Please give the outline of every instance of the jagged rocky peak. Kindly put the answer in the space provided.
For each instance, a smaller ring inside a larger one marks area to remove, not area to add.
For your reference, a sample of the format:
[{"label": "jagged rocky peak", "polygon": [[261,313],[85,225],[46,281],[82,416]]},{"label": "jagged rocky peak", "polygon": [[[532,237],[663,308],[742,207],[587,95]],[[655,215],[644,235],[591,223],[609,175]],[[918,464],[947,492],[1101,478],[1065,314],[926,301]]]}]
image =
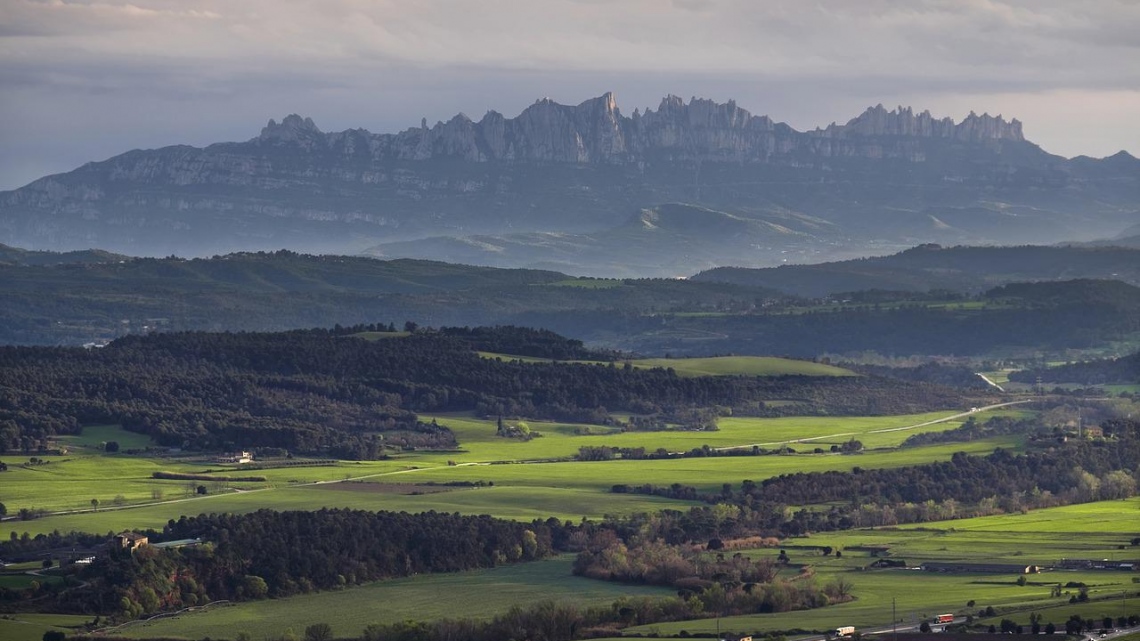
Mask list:
[{"label": "jagged rocky peak", "polygon": [[643,115],[635,114],[636,119],[645,118],[647,124],[667,122],[677,125],[701,128],[732,129],[748,129],[771,130],[775,125],[768,116],[754,116],[748,111],[737,106],[736,102],[730,99],[725,103],[719,103],[714,100],[692,97],[687,104],[680,96],[670,94],[663,98],[656,112],[648,108]]},{"label": "jagged rocky peak", "polygon": [[316,126],[312,119],[307,117],[303,118],[296,114],[290,114],[284,118],[280,124],[271,118],[260,133],[259,140],[267,142],[274,141],[285,141],[289,142],[306,140],[322,134],[321,130]]},{"label": "jagged rocky peak", "polygon": [[413,160],[454,157],[472,161],[613,162],[641,161],[647,153],[663,153],[670,159],[703,159],[743,162],[767,162],[777,157],[804,151],[829,156],[868,155],[900,155],[921,161],[924,153],[912,149],[859,147],[858,137],[881,136],[940,138],[976,143],[998,140],[1022,140],[1021,123],[993,116],[972,114],[959,124],[948,118],[935,119],[927,110],[916,114],[909,106],[888,110],[879,104],[843,125],[832,124],[827,129],[801,133],[766,116],[755,116],[731,100],[724,102],[694,97],[687,101],[676,94],[664,97],[656,110],[634,111],[632,117],[622,115],[612,91],[576,104],[561,104],[549,98],[540,98],[512,119],[490,110],[477,123],[462,113],[430,127],[427,120],[398,134],[323,134],[310,119],[291,114],[279,124],[271,119],[256,143],[342,151],[347,154],[368,153],[374,157]]},{"label": "jagged rocky peak", "polygon": [[978,141],[990,139],[1003,139],[1023,141],[1022,123],[1015,118],[1008,122],[1003,119],[1001,115],[991,116],[987,113],[979,116],[972,112],[957,126],[956,137],[961,140]]},{"label": "jagged rocky peak", "polygon": [[979,116],[972,112],[960,123],[955,123],[950,117],[935,119],[928,110],[915,115],[913,108],[900,106],[890,112],[880,104],[869,108],[860,115],[841,126],[834,123],[821,133],[826,135],[840,137],[851,135],[894,135],[948,138],[979,143],[988,140],[1002,140],[1023,141],[1022,123],[1016,119],[1007,122],[999,115],[995,117],[988,114]]}]

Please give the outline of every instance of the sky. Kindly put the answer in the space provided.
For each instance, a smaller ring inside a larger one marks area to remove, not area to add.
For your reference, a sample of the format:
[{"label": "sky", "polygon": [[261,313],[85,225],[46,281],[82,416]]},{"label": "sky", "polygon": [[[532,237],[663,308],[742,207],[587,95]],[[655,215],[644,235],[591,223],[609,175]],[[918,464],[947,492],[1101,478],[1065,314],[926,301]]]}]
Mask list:
[{"label": "sky", "polygon": [[0,189],[13,189],[44,175],[67,171],[132,149],[250,139],[271,119],[295,113],[310,117],[326,132],[360,127],[376,132],[392,132],[464,113],[476,119],[492,109],[511,117],[542,96],[573,105],[612,90],[623,113],[656,106],[665,94],[726,100],[802,130],[846,121],[875,104],[908,106],[960,120],[972,110],[1021,119],[1026,137],[1054,154],[1104,157],[1123,149],[1140,156],[1140,0],[336,0],[0,0]]}]

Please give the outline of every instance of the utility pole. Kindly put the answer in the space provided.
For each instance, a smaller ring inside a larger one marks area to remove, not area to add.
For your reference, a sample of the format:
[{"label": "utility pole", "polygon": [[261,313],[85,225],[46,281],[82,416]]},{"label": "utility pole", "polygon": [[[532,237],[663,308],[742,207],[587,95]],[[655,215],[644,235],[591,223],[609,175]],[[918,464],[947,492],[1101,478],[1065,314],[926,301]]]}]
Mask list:
[{"label": "utility pole", "polygon": [[896,602],[895,597],[892,596],[892,632],[894,641],[897,641],[897,623],[896,606]]}]

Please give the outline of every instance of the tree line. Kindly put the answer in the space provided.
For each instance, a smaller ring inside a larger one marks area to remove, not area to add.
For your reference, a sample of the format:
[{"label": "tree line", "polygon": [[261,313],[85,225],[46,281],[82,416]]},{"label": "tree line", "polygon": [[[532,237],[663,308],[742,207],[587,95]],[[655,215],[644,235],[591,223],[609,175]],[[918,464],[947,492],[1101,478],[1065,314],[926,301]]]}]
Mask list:
[{"label": "tree line", "polygon": [[[726,484],[719,492],[709,493],[678,483],[667,486],[614,486],[613,492],[643,493],[690,500],[702,500],[713,505],[692,508],[687,512],[667,512],[637,524],[612,523],[619,533],[649,527],[652,534],[672,544],[716,537],[736,537],[757,535],[789,536],[862,527],[938,521],[1109,499],[1125,498],[1137,494],[1140,453],[1140,420],[1112,419],[1101,424],[1107,439],[1055,442],[1023,455],[999,448],[986,457],[955,453],[949,461],[889,469],[784,474],[758,483],[746,479],[738,488]],[[792,512],[787,506],[804,506]]]},{"label": "tree line", "polygon": [[[401,338],[366,341],[343,329],[261,333],[175,333],[125,337],[101,349],[0,347],[0,374],[9,384],[0,389],[0,451],[42,452],[50,435],[79,433],[83,425],[117,423],[129,430],[149,435],[161,445],[202,450],[266,447],[347,459],[376,459],[392,448],[452,449],[458,445],[450,430],[417,419],[418,412],[471,411],[484,415],[612,424],[611,411],[682,418],[707,424],[709,407],[728,407],[735,413],[765,416],[785,414],[896,414],[962,406],[960,391],[928,383],[906,383],[879,377],[681,377],[669,368],[643,369],[604,363],[528,362],[482,358],[476,350],[490,348],[542,354],[589,355],[579,343],[543,331],[511,328],[421,330]],[[792,402],[775,406],[764,403],[772,398]]]},{"label": "tree line", "polygon": [[145,545],[133,551],[112,548],[80,573],[78,577],[91,583],[91,589],[60,593],[56,605],[68,611],[133,618],[161,611],[175,610],[217,600],[252,600],[340,588],[377,580],[437,572],[455,572],[543,558],[552,552],[549,529],[495,518],[430,512],[415,514],[334,509],[324,509],[312,512],[262,510],[244,515],[214,514],[174,519],[154,538],[166,540],[199,538],[204,544],[168,550]]}]

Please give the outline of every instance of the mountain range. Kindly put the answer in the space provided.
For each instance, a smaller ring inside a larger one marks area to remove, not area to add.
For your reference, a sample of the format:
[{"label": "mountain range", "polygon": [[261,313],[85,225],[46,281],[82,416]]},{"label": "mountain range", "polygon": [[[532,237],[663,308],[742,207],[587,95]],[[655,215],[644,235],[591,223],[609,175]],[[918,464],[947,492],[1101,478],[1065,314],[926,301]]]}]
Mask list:
[{"label": "mountain range", "polygon": [[125,254],[198,256],[235,251],[286,248],[307,252],[441,258],[486,265],[555,268],[567,272],[668,276],[724,265],[759,266],[853,257],[925,243],[1046,243],[1095,240],[1117,235],[1140,219],[1140,161],[1124,152],[1103,159],[1058,157],[1025,140],[1020,121],[972,113],[959,122],[906,108],[873,107],[847,122],[803,132],[727,103],[667,96],[657,108],[624,115],[609,93],[574,106],[541,99],[512,119],[491,110],[477,122],[464,115],[387,135],[359,129],[325,133],[310,119],[294,115],[270,123],[248,141],[132,151],[0,194],[0,242],[38,250],[66,251],[96,247]]}]

